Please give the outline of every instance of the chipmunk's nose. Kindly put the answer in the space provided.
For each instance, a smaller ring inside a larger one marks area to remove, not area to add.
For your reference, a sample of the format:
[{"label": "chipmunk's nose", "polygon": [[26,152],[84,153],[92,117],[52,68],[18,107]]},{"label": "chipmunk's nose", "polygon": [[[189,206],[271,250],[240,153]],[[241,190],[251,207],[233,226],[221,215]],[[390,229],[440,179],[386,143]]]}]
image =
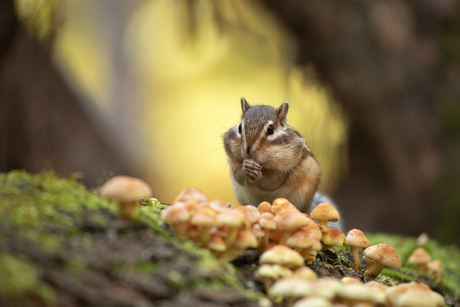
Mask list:
[{"label": "chipmunk's nose", "polygon": [[250,152],[252,145],[247,145],[247,146],[246,150],[247,148],[246,153],[249,154],[250,154]]}]

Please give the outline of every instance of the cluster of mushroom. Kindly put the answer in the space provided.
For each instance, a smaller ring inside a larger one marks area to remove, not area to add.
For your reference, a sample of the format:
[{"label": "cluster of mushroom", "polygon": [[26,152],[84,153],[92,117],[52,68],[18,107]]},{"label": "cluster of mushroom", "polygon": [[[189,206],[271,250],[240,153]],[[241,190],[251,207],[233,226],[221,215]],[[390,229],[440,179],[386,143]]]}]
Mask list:
[{"label": "cluster of mushroom", "polygon": [[263,281],[267,293],[274,302],[280,303],[285,297],[288,301],[290,306],[298,307],[347,306],[375,307],[392,306],[418,307],[423,306],[444,306],[445,300],[441,295],[433,291],[426,285],[416,282],[389,287],[376,281],[371,281],[364,284],[359,278],[345,277],[340,281],[329,277],[318,278],[315,272],[305,265],[302,256],[294,250],[282,245],[277,245],[262,254],[259,260],[261,266],[255,273],[256,279]]},{"label": "cluster of mushroom", "polygon": [[372,279],[377,277],[385,266],[396,268],[401,267],[401,261],[399,256],[394,248],[387,244],[379,244],[369,247],[369,243],[363,232],[357,229],[353,229],[349,231],[346,237],[338,228],[332,227],[327,227],[327,222],[337,222],[340,218],[338,213],[332,205],[327,203],[318,204],[311,212],[309,216],[313,219],[318,220],[318,227],[321,229],[322,235],[321,241],[323,245],[323,248],[347,246],[351,246],[353,256],[354,270],[361,270],[359,254],[359,248],[365,248],[362,258],[370,263],[368,268],[363,275]]},{"label": "cluster of mushroom", "polygon": [[415,265],[418,272],[422,274],[426,274],[431,277],[438,280],[442,278],[442,262],[438,259],[431,261],[431,257],[429,253],[422,247],[417,247],[409,257],[408,262]]},{"label": "cluster of mushroom", "polygon": [[235,208],[226,204],[220,200],[209,200],[202,192],[194,188],[190,188],[181,192],[175,200],[174,204],[162,211],[162,218],[164,222],[168,223],[174,232],[184,239],[191,240],[214,253],[217,257],[226,261],[231,261],[240,255],[245,248],[259,246],[259,238],[261,235],[251,230],[259,220],[260,213],[255,206],[242,206]]},{"label": "cluster of mushroom", "polygon": [[438,306],[444,306],[445,302],[444,297],[430,289],[427,285],[417,282],[412,282],[389,287],[376,281],[371,281],[364,284],[359,279],[350,277],[344,277],[341,281],[329,277],[317,278],[311,275],[304,276],[296,273],[300,269],[296,269],[291,275],[282,278],[275,282],[270,290],[270,297],[277,302],[281,301],[283,297],[287,298],[290,306],[297,307],[331,307],[335,306],[374,307],[380,307],[389,306],[396,307],[400,306],[409,307]]}]

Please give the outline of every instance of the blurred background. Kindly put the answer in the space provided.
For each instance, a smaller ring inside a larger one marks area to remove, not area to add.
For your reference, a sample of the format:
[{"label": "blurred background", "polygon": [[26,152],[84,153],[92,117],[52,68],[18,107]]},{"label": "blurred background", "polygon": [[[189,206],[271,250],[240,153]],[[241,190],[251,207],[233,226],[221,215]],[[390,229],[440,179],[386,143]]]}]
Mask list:
[{"label": "blurred background", "polygon": [[229,173],[221,136],[231,127],[238,124],[241,113],[239,99],[242,95],[252,104],[265,104],[277,107],[285,100],[291,102],[287,121],[302,134],[320,162],[323,174],[320,191],[332,196],[342,210],[345,228],[415,235],[425,232],[444,243],[460,243],[460,26],[460,4],[454,0],[366,1],[311,0],[307,1],[244,0],[131,0],[5,0],[0,3],[0,172],[18,168],[33,172],[52,167],[62,177],[75,172],[83,173],[82,183],[93,189],[110,175],[129,174],[149,181],[159,201],[170,203],[183,188],[198,187],[211,199],[219,198],[236,205],[229,181]]}]

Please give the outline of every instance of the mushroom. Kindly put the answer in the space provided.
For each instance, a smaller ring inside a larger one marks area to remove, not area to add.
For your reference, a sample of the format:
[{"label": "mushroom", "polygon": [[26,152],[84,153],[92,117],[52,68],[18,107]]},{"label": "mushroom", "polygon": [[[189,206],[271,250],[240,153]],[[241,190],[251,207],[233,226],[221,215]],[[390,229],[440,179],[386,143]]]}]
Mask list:
[{"label": "mushroom", "polygon": [[271,208],[271,212],[275,215],[279,214],[279,212],[288,209],[298,210],[295,206],[286,199],[284,198],[278,198],[273,201],[273,205]]},{"label": "mushroom", "polygon": [[352,254],[353,254],[354,268],[356,270],[360,270],[361,268],[360,260],[359,255],[359,248],[365,248],[369,247],[369,242],[363,232],[357,229],[353,229],[348,232],[348,233],[346,238],[348,247],[349,246],[351,246]]},{"label": "mushroom", "polygon": [[261,214],[265,212],[271,212],[272,205],[268,202],[266,201],[264,201],[260,203],[257,208],[260,213]]},{"label": "mushroom", "polygon": [[209,207],[218,213],[222,213],[228,210],[228,206],[227,205],[224,201],[217,199],[213,200],[212,200],[208,203]]},{"label": "mushroom", "polygon": [[364,276],[373,279],[377,277],[385,266],[388,266],[394,268],[401,268],[401,260],[398,254],[395,249],[391,246],[387,244],[379,244],[366,248],[363,253],[363,255],[374,261],[374,264],[365,271]]},{"label": "mushroom", "polygon": [[220,225],[217,215],[214,210],[209,207],[204,207],[195,212],[190,219],[190,224],[192,225],[201,227],[200,242],[202,246],[206,246],[208,240],[210,236],[209,232],[211,228]]},{"label": "mushroom", "polygon": [[312,296],[314,297],[305,297],[297,301],[292,307],[331,307],[335,306],[327,299],[322,297],[316,296]]},{"label": "mushroom", "polygon": [[227,248],[223,239],[219,236],[215,234],[213,234],[208,241],[206,247],[215,253],[217,253],[224,252]]},{"label": "mushroom", "polygon": [[299,267],[293,271],[293,275],[300,278],[304,280],[314,280],[318,278],[317,274],[310,268],[307,266],[301,266]]},{"label": "mushroom", "polygon": [[355,283],[349,284],[344,287],[339,288],[337,292],[337,300],[342,303],[346,304],[348,306],[355,306],[360,303],[372,303],[373,299],[373,292],[370,288],[365,286],[363,283],[359,282],[360,283]]},{"label": "mushroom", "polygon": [[362,284],[362,282],[359,278],[353,277],[343,277],[341,280],[341,281],[344,285],[357,284]]},{"label": "mushroom", "polygon": [[240,228],[248,228],[249,224],[243,213],[235,209],[230,209],[223,213],[218,215],[218,219],[221,225],[228,228],[228,232],[227,236],[225,240],[226,245],[229,246],[233,243],[236,237],[237,231]]},{"label": "mushroom", "polygon": [[340,229],[339,229],[335,227],[329,227],[328,229],[327,227],[327,232],[323,234],[321,241],[324,243],[325,247],[326,248],[330,246],[340,247],[345,245],[346,246],[347,245],[347,241],[345,236]]},{"label": "mushroom", "polygon": [[422,246],[426,245],[429,241],[429,237],[427,233],[422,233],[417,237],[416,241],[417,245]]},{"label": "mushroom", "polygon": [[280,265],[276,265],[262,264],[255,273],[254,275],[257,280],[261,280],[263,282],[266,294],[269,294],[270,284],[270,282],[275,281],[282,277],[289,276],[293,274],[291,270]]},{"label": "mushroom", "polygon": [[100,195],[107,198],[115,200],[119,203],[119,207],[118,218],[124,220],[130,220],[135,218],[137,213],[136,209],[138,200],[144,198],[149,198],[152,193],[151,189],[147,183],[140,179],[128,176],[120,175],[112,178],[102,185],[100,191]]},{"label": "mushroom", "polygon": [[260,264],[277,264],[282,265],[289,268],[295,268],[303,265],[304,263],[303,257],[297,252],[286,246],[282,245],[277,245],[262,254],[259,259]]},{"label": "mushroom", "polygon": [[442,263],[441,261],[436,259],[437,260],[434,260],[428,264],[428,270],[427,275],[430,276],[430,277],[438,280],[442,278]]},{"label": "mushroom", "polygon": [[242,252],[245,248],[252,247],[257,247],[258,243],[257,239],[253,233],[248,229],[243,230],[237,230],[237,234],[232,246],[228,246],[226,251],[220,255],[219,254],[219,259],[230,262],[237,258]]},{"label": "mushroom", "polygon": [[243,206],[245,205],[241,205],[235,208],[237,210],[244,214],[244,215],[251,225],[255,223],[259,220],[260,214],[260,213],[257,209],[257,208],[251,205]]},{"label": "mushroom", "polygon": [[291,209],[288,209],[281,211],[275,216],[274,220],[277,226],[277,230],[283,232],[282,236],[280,240],[280,244],[286,245],[286,241],[289,237],[292,231],[296,229],[304,226],[308,224],[308,218],[303,215],[296,208],[295,210]]},{"label": "mushroom", "polygon": [[429,286],[415,281],[411,282],[405,283],[389,288],[385,293],[387,301],[391,303],[393,307],[394,306],[417,307],[440,307],[445,305],[445,301],[444,297],[437,293],[431,290]]},{"label": "mushroom", "polygon": [[196,201],[199,202],[203,202],[207,203],[208,199],[203,192],[195,188],[190,188],[185,190],[184,190],[178,195],[174,201],[174,203],[179,202],[186,202],[190,200]]},{"label": "mushroom", "polygon": [[376,281],[370,281],[364,284],[364,285],[369,288],[370,288],[373,293],[373,301],[379,304],[386,305],[385,292],[389,287],[383,284]]},{"label": "mushroom", "polygon": [[187,230],[187,225],[189,220],[191,216],[190,212],[186,209],[185,204],[180,202],[168,207],[162,211],[161,215],[164,222],[169,224],[174,232],[181,237],[185,239],[189,238],[188,237]]},{"label": "mushroom", "polygon": [[430,262],[431,258],[431,257],[425,249],[421,247],[417,248],[416,248],[410,256],[408,260],[409,263],[417,265],[416,266],[416,270],[421,273],[426,273],[428,264]]},{"label": "mushroom", "polygon": [[260,215],[260,217],[258,223],[265,233],[265,235],[260,242],[259,249],[260,253],[266,250],[268,246],[269,242],[269,236],[270,230],[275,230],[276,228],[276,223],[274,220],[274,215],[270,212],[265,212]]},{"label": "mushroom", "polygon": [[332,222],[336,222],[340,220],[340,218],[339,214],[335,208],[334,207],[334,206],[328,203],[320,203],[311,211],[310,216],[313,220],[318,220],[318,224],[322,225],[326,227],[327,227],[327,223],[328,221]]},{"label": "mushroom", "polygon": [[310,232],[302,227],[291,234],[291,235],[286,241],[286,245],[300,252],[302,249],[307,248],[313,245],[315,241],[316,240],[314,236],[312,236]]}]

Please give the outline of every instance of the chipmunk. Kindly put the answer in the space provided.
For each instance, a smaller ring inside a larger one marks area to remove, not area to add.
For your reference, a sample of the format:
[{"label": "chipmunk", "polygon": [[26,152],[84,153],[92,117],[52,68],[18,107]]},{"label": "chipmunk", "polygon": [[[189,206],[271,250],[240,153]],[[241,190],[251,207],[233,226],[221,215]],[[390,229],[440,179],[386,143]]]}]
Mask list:
[{"label": "chipmunk", "polygon": [[290,104],[286,101],[276,109],[270,106],[260,105],[251,106],[245,99],[241,98],[242,117],[240,125],[230,128],[223,136],[223,141],[231,171],[231,183],[237,199],[241,205],[257,205],[263,201],[273,202],[276,198],[282,197],[287,199],[301,211],[307,213],[320,182],[321,172],[319,164],[303,138],[297,131],[287,124],[286,118]]}]

